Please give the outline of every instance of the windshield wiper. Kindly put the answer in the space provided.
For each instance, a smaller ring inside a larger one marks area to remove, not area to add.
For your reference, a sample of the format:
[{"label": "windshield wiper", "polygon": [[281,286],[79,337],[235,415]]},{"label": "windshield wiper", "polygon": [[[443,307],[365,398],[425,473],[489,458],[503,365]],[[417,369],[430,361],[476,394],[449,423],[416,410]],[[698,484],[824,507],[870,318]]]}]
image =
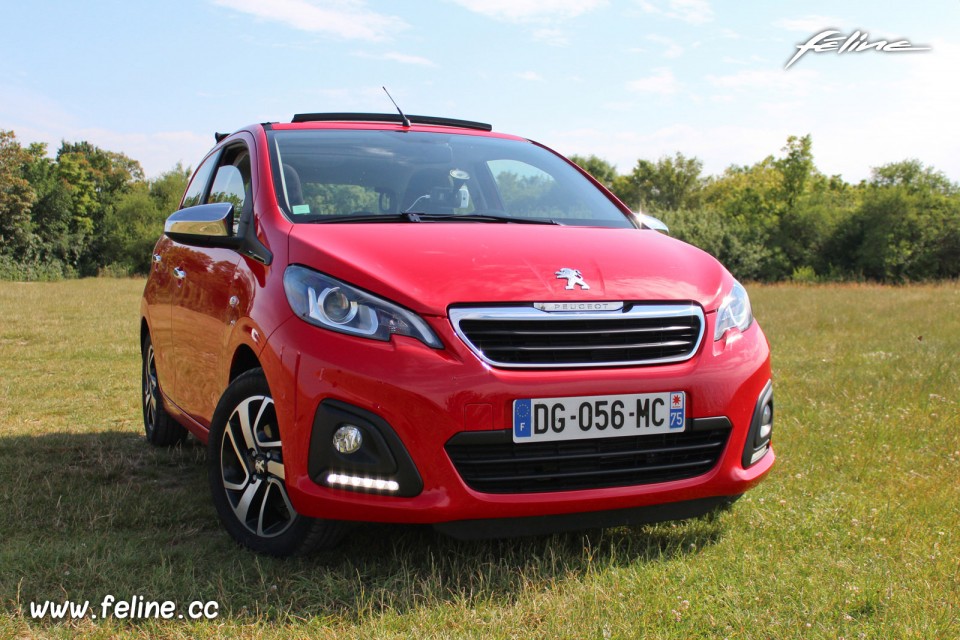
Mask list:
[{"label": "windshield wiper", "polygon": [[464,222],[487,223],[508,223],[550,225],[563,226],[561,222],[552,219],[540,218],[532,218],[485,214],[440,214],[408,211],[397,214],[372,214],[336,215],[324,216],[308,222],[322,224],[349,223],[365,223],[369,222],[382,223],[411,222],[415,223],[426,222]]},{"label": "windshield wiper", "polygon": [[347,223],[384,222],[384,223],[397,222],[419,222],[417,214],[407,213],[402,213],[398,214],[366,214],[344,215],[330,215],[311,220],[309,222],[322,224]]},{"label": "windshield wiper", "polygon": [[533,218],[504,215],[482,214],[445,214],[410,212],[403,213],[411,218],[416,217],[416,221],[423,222],[464,222],[499,223],[539,224],[563,226],[562,223],[552,219],[540,218]]}]

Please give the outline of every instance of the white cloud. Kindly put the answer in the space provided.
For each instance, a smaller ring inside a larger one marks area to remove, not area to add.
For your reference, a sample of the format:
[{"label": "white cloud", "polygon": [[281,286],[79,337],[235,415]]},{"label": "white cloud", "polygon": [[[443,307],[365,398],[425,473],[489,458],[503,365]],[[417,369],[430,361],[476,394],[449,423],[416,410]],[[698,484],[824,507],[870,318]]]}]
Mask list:
[{"label": "white cloud", "polygon": [[816,89],[820,80],[820,73],[808,70],[767,70],[748,69],[732,74],[719,76],[711,75],[706,76],[706,80],[711,86],[721,89],[761,89],[766,92],[773,91],[780,91],[791,94],[804,96],[809,94]]},{"label": "white cloud", "polygon": [[408,65],[431,67],[439,66],[431,60],[424,57],[396,52],[388,52],[380,54],[375,54],[364,52],[355,52],[354,55],[361,58],[369,59],[390,61]]},{"label": "white cloud", "polygon": [[570,42],[566,32],[558,29],[543,28],[535,30],[531,34],[534,40],[554,46],[567,46]]},{"label": "white cloud", "polygon": [[396,52],[389,52],[383,55],[383,59],[397,62],[405,64],[434,67],[438,66],[434,62],[426,58],[419,56],[404,54]]},{"label": "white cloud", "polygon": [[179,162],[185,167],[195,168],[214,144],[213,133],[203,134],[191,131],[163,131],[139,133],[117,132],[104,129],[86,129],[76,132],[76,139],[88,140],[105,149],[120,151],[141,162],[146,176],[151,178],[171,169]]},{"label": "white cloud", "polygon": [[652,93],[662,95],[671,95],[678,92],[680,85],[673,73],[669,68],[661,67],[654,70],[653,75],[628,82],[626,87],[633,92],[648,93]]},{"label": "white cloud", "polygon": [[[393,111],[394,107],[384,92],[381,83],[360,86],[342,87],[330,86],[305,86],[297,90],[295,101],[284,100],[274,109],[269,110],[263,117],[267,120],[275,120],[284,121],[296,113],[321,112],[325,111],[338,112],[372,112],[377,113]],[[409,91],[403,83],[399,84],[387,78],[386,87],[406,112],[418,113],[418,109],[414,101],[419,97],[418,93]],[[242,123],[255,122],[258,118],[242,117]]]},{"label": "white cloud", "polygon": [[663,57],[670,58],[676,58],[681,56],[684,51],[683,47],[678,44],[672,39],[664,36],[654,35],[648,35],[645,39],[659,45],[658,50]]},{"label": "white cloud", "polygon": [[[960,181],[960,160],[956,137],[948,134],[960,97],[960,84],[945,81],[960,65],[960,45],[932,40],[933,52],[910,54],[874,54],[859,59],[860,68],[844,70],[842,59],[836,59],[816,72],[803,69],[769,72],[753,70],[711,77],[705,84],[716,92],[708,96],[705,105],[721,113],[742,114],[725,117],[713,125],[698,121],[695,114],[675,125],[655,128],[595,125],[590,129],[556,130],[539,135],[564,154],[595,154],[615,164],[622,173],[630,171],[640,157],[651,160],[678,152],[703,160],[705,175],[717,175],[731,165],[751,165],[768,156],[779,156],[788,136],[811,134],[816,168],[828,175],[839,174],[851,184],[869,177],[871,168],[913,157],[945,173],[952,181]],[[623,106],[626,113],[637,113],[636,105],[603,105],[608,108]],[[621,111],[610,112],[610,121],[620,121]]]},{"label": "white cloud", "polygon": [[14,130],[20,144],[46,143],[49,156],[55,154],[63,141],[72,142],[86,141],[105,150],[122,153],[141,163],[147,177],[152,178],[174,167],[177,161],[194,168],[214,143],[213,131],[203,134],[185,130],[175,131],[123,132],[83,125],[77,116],[62,104],[44,94],[0,84],[0,120],[3,124],[0,128]]},{"label": "white cloud", "polygon": [[607,4],[607,0],[452,0],[462,7],[490,18],[515,23],[543,21],[554,21],[572,18],[591,11]]},{"label": "white cloud", "polygon": [[812,34],[821,32],[832,27],[838,27],[846,22],[842,19],[818,15],[809,15],[804,17],[788,19],[782,19],[774,22],[774,26],[790,31],[806,33]]},{"label": "white cloud", "polygon": [[751,55],[747,57],[723,56],[720,61],[727,65],[735,65],[739,66],[761,64],[765,64],[764,60],[759,56],[755,55]]},{"label": "white cloud", "polygon": [[268,3],[257,0],[213,0],[215,4],[263,19],[282,23],[297,30],[327,34],[347,39],[378,41],[390,39],[393,34],[408,27],[407,23],[399,17],[382,14],[370,10],[362,0],[272,0]]},{"label": "white cloud", "polygon": [[515,74],[517,78],[528,81],[537,82],[542,82],[544,79],[540,74],[534,71],[526,71]]},{"label": "white cloud", "polygon": [[651,0],[638,0],[637,4],[645,12],[665,16],[669,18],[678,19],[693,24],[702,24],[713,20],[713,11],[708,0],[659,0],[655,2]]},{"label": "white cloud", "polygon": [[699,24],[707,22],[713,19],[713,12],[707,0],[670,0],[670,6],[673,14],[681,20],[695,24]]},{"label": "white cloud", "polygon": [[[960,45],[936,40],[926,43],[934,49],[930,52],[903,54],[879,54],[870,62],[888,66],[890,71],[885,81],[864,88],[857,94],[861,106],[850,110],[851,118],[830,121],[819,136],[813,132],[818,168],[829,174],[842,173],[846,179],[868,177],[867,168],[913,158],[946,173],[952,181],[960,180],[960,158],[956,136],[949,133],[956,120],[956,106],[960,101],[960,84],[944,80],[953,76],[960,65]],[[878,105],[883,107],[874,109],[865,105]]]}]

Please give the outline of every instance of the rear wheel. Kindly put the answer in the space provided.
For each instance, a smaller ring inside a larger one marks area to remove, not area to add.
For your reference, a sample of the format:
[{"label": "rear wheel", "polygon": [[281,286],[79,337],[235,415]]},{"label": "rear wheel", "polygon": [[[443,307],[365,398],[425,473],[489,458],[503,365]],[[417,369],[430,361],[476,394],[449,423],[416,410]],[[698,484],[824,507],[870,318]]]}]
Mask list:
[{"label": "rear wheel", "polygon": [[182,442],[187,436],[187,430],[171,418],[164,407],[158,382],[155,360],[155,353],[149,333],[145,338],[142,347],[142,405],[145,434],[148,441],[152,444],[158,446],[171,446]]},{"label": "rear wheel", "polygon": [[209,479],[213,500],[224,527],[240,543],[258,552],[279,556],[307,553],[319,546],[334,546],[345,532],[345,523],[311,518],[297,514],[290,501],[286,488],[281,439],[274,403],[262,369],[254,369],[239,376],[228,387],[218,405],[211,426],[208,445]]}]

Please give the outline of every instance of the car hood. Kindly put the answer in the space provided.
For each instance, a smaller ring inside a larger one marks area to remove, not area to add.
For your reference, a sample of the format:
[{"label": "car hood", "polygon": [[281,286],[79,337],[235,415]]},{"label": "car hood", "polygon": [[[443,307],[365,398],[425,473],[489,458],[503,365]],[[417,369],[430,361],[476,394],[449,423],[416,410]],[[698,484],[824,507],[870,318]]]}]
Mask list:
[{"label": "car hood", "polygon": [[[629,301],[696,301],[707,311],[716,310],[732,278],[714,258],[690,245],[653,231],[642,230],[463,222],[449,223],[297,224],[290,233],[290,262],[311,267],[405,306],[424,315],[445,315],[449,305],[464,303]],[[557,275],[563,269],[578,270],[589,289]]]}]

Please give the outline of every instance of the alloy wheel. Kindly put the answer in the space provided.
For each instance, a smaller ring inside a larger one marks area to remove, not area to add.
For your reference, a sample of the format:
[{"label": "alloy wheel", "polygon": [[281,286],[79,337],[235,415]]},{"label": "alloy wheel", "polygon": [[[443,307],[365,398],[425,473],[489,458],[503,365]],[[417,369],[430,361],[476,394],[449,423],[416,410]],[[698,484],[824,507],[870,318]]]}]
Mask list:
[{"label": "alloy wheel", "polygon": [[273,400],[269,396],[258,395],[243,399],[230,413],[220,444],[220,471],[223,489],[235,517],[250,533],[263,538],[279,536],[288,530],[298,516],[290,502],[284,483],[285,479],[280,440]]}]

